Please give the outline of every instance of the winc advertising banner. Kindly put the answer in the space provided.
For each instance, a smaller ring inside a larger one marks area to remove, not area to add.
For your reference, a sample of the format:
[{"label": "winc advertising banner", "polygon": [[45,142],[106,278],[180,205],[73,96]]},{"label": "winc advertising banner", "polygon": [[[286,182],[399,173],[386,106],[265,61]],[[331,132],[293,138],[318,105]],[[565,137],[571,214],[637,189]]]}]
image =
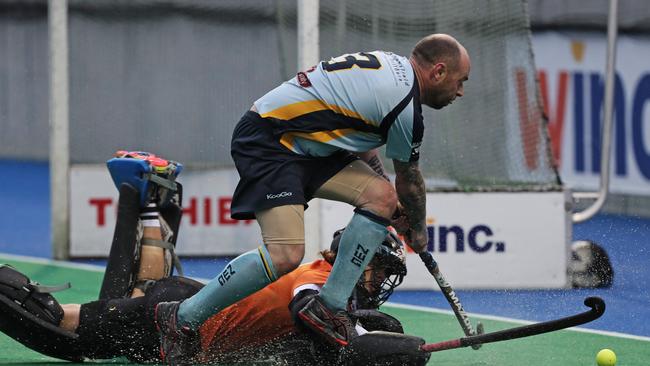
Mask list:
[{"label": "winc advertising banner", "polygon": [[[485,289],[544,288],[563,288],[566,284],[566,266],[569,248],[567,242],[571,235],[569,217],[566,213],[566,194],[562,192],[536,192],[496,193],[427,193],[427,229],[429,237],[427,250],[433,254],[447,280],[456,288]],[[324,201],[321,213],[322,218],[321,243],[331,242],[331,233],[345,226],[352,215],[352,209],[343,203]],[[436,289],[435,281],[421,262],[418,255],[409,250],[407,256],[408,274],[401,289]]]},{"label": "winc advertising banner", "polygon": [[[601,148],[601,126],[603,118],[603,104],[605,91],[606,35],[601,33],[541,32],[533,35],[533,45],[542,100],[546,107],[554,154],[558,159],[562,179],[569,188],[597,190],[599,181]],[[625,194],[650,195],[650,37],[619,35],[617,46],[615,88],[614,124],[612,129],[611,176],[611,192]]]}]

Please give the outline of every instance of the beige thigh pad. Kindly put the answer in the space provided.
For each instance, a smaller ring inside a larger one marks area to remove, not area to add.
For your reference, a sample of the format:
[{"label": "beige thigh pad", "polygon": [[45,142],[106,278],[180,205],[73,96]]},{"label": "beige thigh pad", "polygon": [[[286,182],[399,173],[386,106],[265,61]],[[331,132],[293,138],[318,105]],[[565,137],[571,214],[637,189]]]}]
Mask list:
[{"label": "beige thigh pad", "polygon": [[315,193],[315,197],[343,202],[350,204],[356,207],[359,205],[358,199],[364,191],[374,179],[383,179],[364,162],[360,160],[355,160],[322,185]]},{"label": "beige thigh pad", "polygon": [[305,241],[304,222],[304,209],[303,205],[284,205],[256,212],[256,217],[261,229],[263,240],[266,245],[304,245]]}]

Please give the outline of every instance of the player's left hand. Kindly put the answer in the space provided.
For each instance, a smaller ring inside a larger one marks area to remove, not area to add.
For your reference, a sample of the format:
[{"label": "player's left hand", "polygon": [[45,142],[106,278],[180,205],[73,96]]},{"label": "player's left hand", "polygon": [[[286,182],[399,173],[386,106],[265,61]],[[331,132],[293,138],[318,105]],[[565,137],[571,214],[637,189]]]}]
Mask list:
[{"label": "player's left hand", "polygon": [[391,225],[397,232],[399,234],[406,237],[410,228],[408,222],[408,218],[405,213],[402,205],[398,201],[397,207],[391,219]]}]

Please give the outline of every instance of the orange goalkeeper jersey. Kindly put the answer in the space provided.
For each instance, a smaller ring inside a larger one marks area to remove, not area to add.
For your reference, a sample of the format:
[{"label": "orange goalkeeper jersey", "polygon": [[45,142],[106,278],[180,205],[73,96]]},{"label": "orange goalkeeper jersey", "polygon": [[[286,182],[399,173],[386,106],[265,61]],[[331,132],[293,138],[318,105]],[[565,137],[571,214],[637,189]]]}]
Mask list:
[{"label": "orange goalkeeper jersey", "polygon": [[215,355],[228,353],[251,347],[259,346],[286,336],[295,330],[293,321],[288,306],[294,295],[303,289],[310,288],[318,289],[325,283],[332,268],[330,264],[323,260],[318,260],[300,266],[262,289],[234,304],[208,319],[200,328],[201,344],[203,352],[207,355]]}]

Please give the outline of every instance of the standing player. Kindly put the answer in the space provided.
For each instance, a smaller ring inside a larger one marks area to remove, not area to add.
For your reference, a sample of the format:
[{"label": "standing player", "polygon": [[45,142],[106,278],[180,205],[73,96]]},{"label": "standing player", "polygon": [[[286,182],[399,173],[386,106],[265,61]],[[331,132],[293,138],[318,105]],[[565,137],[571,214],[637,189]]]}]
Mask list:
[{"label": "standing player", "polygon": [[[225,270],[194,296],[184,301],[158,304],[156,316],[161,329],[162,353],[172,364],[184,341],[191,338],[205,320],[237,301],[259,290],[297,267],[304,256],[304,229],[303,214],[309,200],[315,197],[345,202],[357,208],[342,237],[338,257],[331,274],[319,294],[298,313],[303,322],[331,343],[345,346],[357,334],[345,310],[346,303],[358,279],[378,246],[386,236],[386,228],[399,204],[406,226],[402,231],[409,246],[417,252],[425,250],[427,242],[425,219],[425,185],[418,167],[419,150],[424,130],[421,103],[439,110],[463,94],[463,83],[469,78],[470,60],[466,49],[450,35],[434,34],[419,40],[409,58],[382,51],[349,54],[322,62],[281,85],[257,100],[236,126],[232,137],[231,154],[241,177],[230,208],[234,219],[257,219],[262,231],[263,245],[234,259]],[[387,179],[375,149],[386,144],[386,156],[393,160],[396,178],[394,187]]]}]

